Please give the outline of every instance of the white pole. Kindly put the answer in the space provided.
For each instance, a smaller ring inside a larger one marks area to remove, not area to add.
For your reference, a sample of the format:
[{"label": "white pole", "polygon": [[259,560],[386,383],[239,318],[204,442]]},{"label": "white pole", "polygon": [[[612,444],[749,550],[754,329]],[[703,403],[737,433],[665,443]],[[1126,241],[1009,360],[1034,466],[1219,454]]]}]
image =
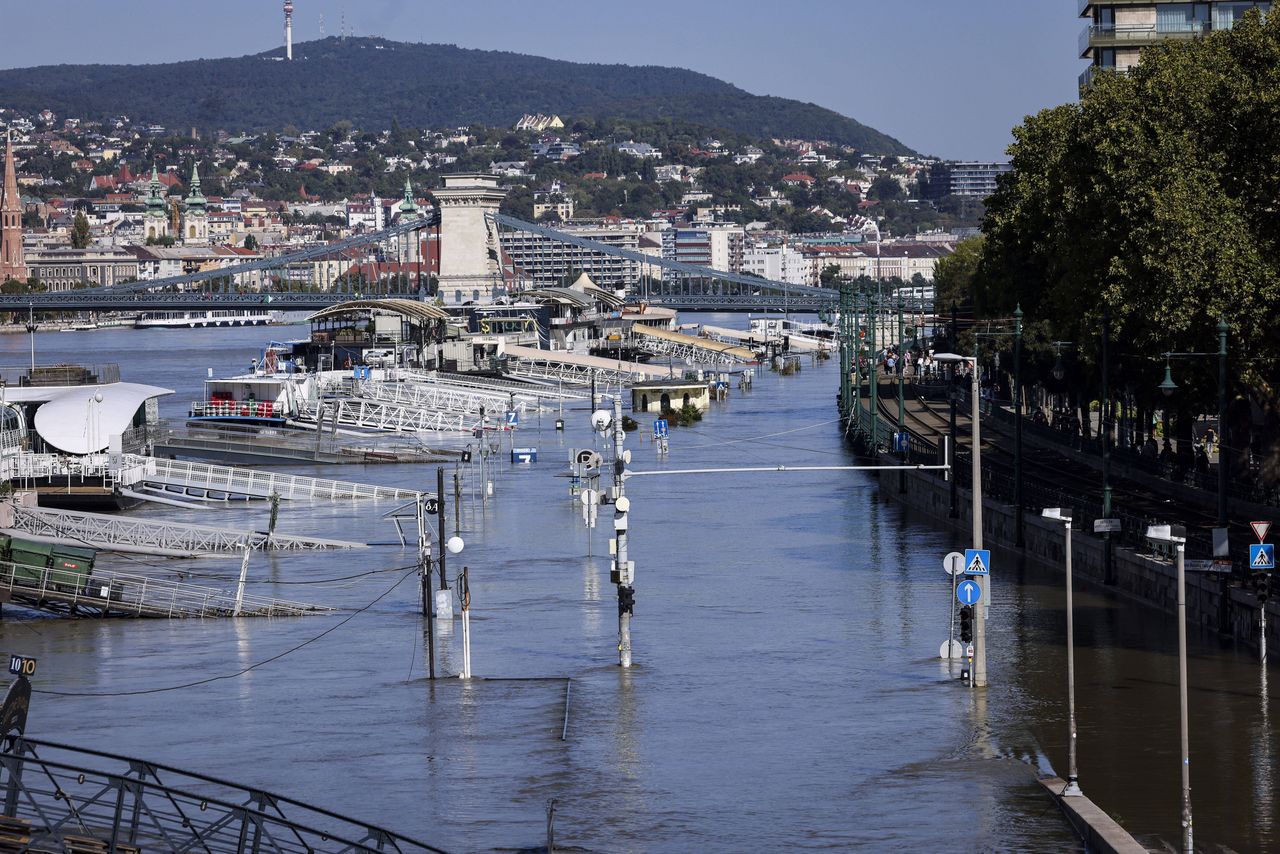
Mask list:
[{"label": "white pole", "polygon": [[617,545],[615,558],[620,580],[618,587],[619,605],[618,623],[619,645],[619,665],[624,668],[631,667],[630,606],[624,604],[624,596],[632,596],[634,590],[628,569],[628,514],[625,509],[630,505],[624,494],[625,482],[623,474],[623,462],[625,433],[623,429],[621,396],[614,399],[615,483],[617,488],[615,524],[615,533]]},{"label": "white pole", "polygon": [[1260,661],[1265,666],[1267,662],[1267,637],[1266,633],[1267,627],[1267,620],[1266,605],[1264,601],[1260,608]]},{"label": "white pole", "polygon": [[469,588],[468,569],[464,566],[459,593],[462,617],[463,664],[461,678],[470,679],[472,675],[471,666],[471,658],[469,628]]},{"label": "white pole", "polygon": [[1180,723],[1182,770],[1182,822],[1184,833],[1184,854],[1193,854],[1193,829],[1190,793],[1188,715],[1187,657],[1186,638],[1185,561],[1185,542],[1179,541],[1176,545],[1177,571],[1177,593],[1179,652]]},{"label": "white pole", "polygon": [[242,606],[247,574],[251,551],[251,544],[246,537],[243,557],[238,580],[235,607],[234,606],[233,616],[239,616],[242,611]]},{"label": "white pole", "polygon": [[1075,712],[1075,682],[1074,649],[1072,526],[1071,520],[1065,520],[1066,607],[1067,611],[1067,656],[1068,678],[1069,742],[1069,763],[1067,787],[1063,792],[1063,796],[1081,796],[1082,792],[1078,783],[1077,762],[1077,732]]}]

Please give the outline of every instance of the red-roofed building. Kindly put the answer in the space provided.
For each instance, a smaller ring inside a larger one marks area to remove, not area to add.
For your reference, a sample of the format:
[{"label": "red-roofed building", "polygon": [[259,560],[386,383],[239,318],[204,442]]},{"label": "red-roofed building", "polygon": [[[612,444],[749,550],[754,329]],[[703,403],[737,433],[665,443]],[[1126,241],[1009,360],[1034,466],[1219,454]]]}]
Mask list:
[{"label": "red-roofed building", "polygon": [[807,173],[797,172],[788,174],[783,176],[782,182],[788,186],[802,186],[809,187],[816,183],[816,179]]}]

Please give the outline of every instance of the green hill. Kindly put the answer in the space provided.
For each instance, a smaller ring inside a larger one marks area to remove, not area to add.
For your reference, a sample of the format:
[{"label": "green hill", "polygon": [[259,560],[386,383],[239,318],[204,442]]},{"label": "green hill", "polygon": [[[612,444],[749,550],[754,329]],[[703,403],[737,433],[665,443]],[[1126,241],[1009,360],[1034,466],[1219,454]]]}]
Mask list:
[{"label": "green hill", "polygon": [[895,139],[830,110],[794,100],[753,95],[713,77],[678,68],[573,63],[514,53],[463,49],[447,45],[405,44],[377,38],[331,38],[295,45],[295,62],[277,61],[281,50],[245,57],[146,65],[59,65],[0,71],[0,104],[28,112],[50,109],[59,115],[104,118],[121,115],[178,129],[191,126],[249,130],[279,129],[290,123],[301,128],[322,128],[344,119],[364,128],[386,128],[397,120],[402,126],[449,127],[478,122],[493,126],[511,125],[524,113],[555,113],[567,119],[613,117],[632,119],[674,118],[757,137],[821,138],[877,154],[908,154],[911,150]]}]

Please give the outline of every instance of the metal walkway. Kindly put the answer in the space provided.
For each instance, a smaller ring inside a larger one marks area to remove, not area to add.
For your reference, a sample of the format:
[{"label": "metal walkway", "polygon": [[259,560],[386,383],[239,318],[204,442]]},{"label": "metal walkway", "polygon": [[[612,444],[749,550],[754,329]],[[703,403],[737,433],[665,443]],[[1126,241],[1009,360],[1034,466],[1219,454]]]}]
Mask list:
[{"label": "metal walkway", "polygon": [[242,497],[265,499],[276,493],[283,499],[383,499],[401,501],[415,501],[421,494],[417,491],[400,488],[269,472],[203,463],[139,457],[126,457],[126,469],[141,468],[142,473],[138,480],[161,491],[207,498],[217,494],[228,498]]},{"label": "metal walkway", "polygon": [[509,357],[506,369],[510,375],[545,380],[553,380],[575,385],[589,385],[593,379],[602,384],[611,385],[624,385],[647,380],[667,377],[669,372],[666,367],[652,366],[640,363],[623,362],[561,351],[550,351],[515,345],[507,345],[504,350]]},{"label": "metal walkway", "polygon": [[432,383],[410,382],[386,382],[367,380],[355,382],[354,389],[358,398],[422,409],[454,415],[471,416],[478,420],[482,407],[487,414],[496,416],[513,407],[523,414],[531,407],[536,408],[537,402],[498,392],[482,392],[472,389],[452,388]]},{"label": "metal walkway", "polygon": [[479,420],[479,415],[471,416],[459,413],[448,413],[403,405],[356,398],[336,398],[311,404],[293,419],[297,423],[311,426],[336,424],[342,426],[397,433],[433,432],[469,432]]},{"label": "metal walkway", "polygon": [[242,551],[246,547],[264,550],[319,550],[365,548],[366,544],[276,533],[269,537],[265,532],[229,530],[215,527],[171,522],[150,521],[138,518],[8,504],[0,506],[9,523],[1,531],[41,540],[119,551],[178,556]]},{"label": "metal walkway", "polygon": [[551,386],[511,380],[505,380],[487,376],[471,376],[400,369],[394,372],[394,376],[410,381],[423,382],[434,382],[454,388],[467,388],[487,391],[497,394],[515,394],[517,399],[524,398],[531,401],[549,400],[554,401],[572,401],[583,400],[589,397],[588,393],[579,388]]},{"label": "metal walkway", "polygon": [[40,852],[97,851],[130,854],[141,852],[200,852],[204,854],[397,854],[446,854],[441,849],[330,811],[321,809],[282,796],[148,761],[16,735],[6,736],[0,758],[0,788],[5,792],[4,821],[6,833],[26,839],[21,849]]},{"label": "metal walkway", "polygon": [[718,364],[749,363],[758,361],[757,355],[748,348],[711,339],[686,335],[636,324],[631,331],[633,340],[640,348],[652,353],[671,356],[693,363],[712,361]]},{"label": "metal walkway", "polygon": [[103,617],[175,618],[208,618],[242,616],[298,616],[328,612],[333,609],[246,594],[237,602],[236,592],[145,576],[106,571],[97,568],[79,584],[66,584],[69,579],[67,572],[5,562],[0,564],[0,590],[8,591],[11,602],[30,608],[61,615]]}]

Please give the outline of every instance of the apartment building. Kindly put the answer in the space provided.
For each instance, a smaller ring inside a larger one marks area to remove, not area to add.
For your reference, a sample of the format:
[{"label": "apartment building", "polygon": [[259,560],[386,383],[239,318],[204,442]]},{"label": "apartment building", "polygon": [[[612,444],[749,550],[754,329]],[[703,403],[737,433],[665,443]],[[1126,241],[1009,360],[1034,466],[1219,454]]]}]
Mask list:
[{"label": "apartment building", "polygon": [[1080,87],[1086,87],[1101,69],[1125,71],[1138,63],[1141,50],[1148,45],[1169,40],[1194,38],[1212,31],[1232,28],[1246,13],[1255,8],[1267,14],[1273,4],[1262,0],[1171,0],[1167,2],[1146,2],[1131,0],[1110,0],[1106,2],[1078,0],[1080,16],[1089,21],[1079,38],[1079,55],[1090,62],[1090,67],[1079,78]]},{"label": "apartment building", "polygon": [[1009,162],[967,162],[949,161],[932,165],[928,171],[927,178],[921,182],[921,192],[924,198],[934,200],[950,195],[985,198],[995,193],[999,176],[1013,170]]},{"label": "apartment building", "polygon": [[662,257],[667,260],[707,267],[727,272],[741,272],[745,245],[745,229],[741,226],[715,226],[710,224],[693,228],[673,228],[662,231]]},{"label": "apartment building", "polygon": [[746,250],[743,255],[742,272],[775,281],[780,281],[798,285],[817,285],[818,272],[810,259],[804,254],[787,246],[768,246],[758,245]]},{"label": "apartment building", "polygon": [[85,287],[107,287],[139,278],[139,264],[136,256],[126,249],[94,245],[83,249],[69,248],[44,248],[33,251],[26,260],[31,275],[43,283],[48,291],[64,291]]},{"label": "apartment building", "polygon": [[[640,278],[641,264],[637,260],[603,255],[532,233],[508,230],[500,235],[504,273],[519,287],[560,285],[564,277],[585,272],[597,286],[607,289],[621,288],[633,284]],[[616,226],[559,226],[558,230],[589,240],[639,253],[642,225],[621,224]]]}]

